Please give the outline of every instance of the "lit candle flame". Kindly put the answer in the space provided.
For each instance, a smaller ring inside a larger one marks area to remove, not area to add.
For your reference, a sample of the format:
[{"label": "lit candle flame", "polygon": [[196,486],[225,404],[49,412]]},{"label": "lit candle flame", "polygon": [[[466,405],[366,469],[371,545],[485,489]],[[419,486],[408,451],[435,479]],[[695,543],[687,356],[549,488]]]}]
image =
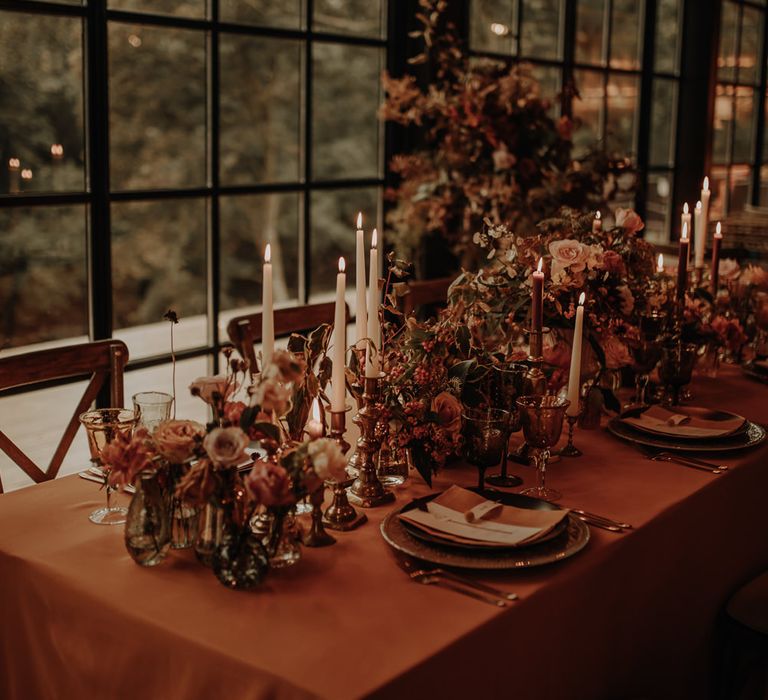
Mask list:
[{"label": "lit candle flame", "polygon": [[688,238],[688,233],[687,222],[683,223],[681,239],[683,240],[687,240]]},{"label": "lit candle flame", "polygon": [[661,273],[662,272],[664,271],[664,258],[662,253],[659,253],[658,259],[657,262],[657,272]]},{"label": "lit candle flame", "polygon": [[579,301],[580,302],[578,302],[580,306],[583,306],[585,302],[585,298],[586,298],[585,292],[583,292],[580,294]]},{"label": "lit candle flame", "polygon": [[319,423],[321,418],[320,412],[320,408],[318,398],[316,397],[313,402],[312,407],[312,419]]},{"label": "lit candle flame", "polygon": [[33,176],[33,171],[30,169],[26,168],[21,171],[21,178],[25,180],[31,180]]},{"label": "lit candle flame", "polygon": [[595,219],[599,221],[600,219],[601,221],[601,213],[598,209],[595,214]]},{"label": "lit candle flame", "polygon": [[360,211],[357,216],[356,225],[358,230],[363,228],[362,227],[362,214]]},{"label": "lit candle flame", "polygon": [[537,268],[537,272],[540,273],[542,272],[543,266],[543,258],[540,257],[538,263]]},{"label": "lit candle flame", "polygon": [[371,248],[377,248],[377,239],[378,235],[377,230],[378,229],[374,228],[372,233],[371,244]]},{"label": "lit candle flame", "polygon": [[265,248],[264,257],[264,262],[267,263],[271,263],[271,244],[267,243]]},{"label": "lit candle flame", "polygon": [[689,212],[689,207],[687,202],[684,203],[683,212],[684,214],[688,214]]},{"label": "lit candle flame", "polygon": [[697,201],[696,206],[697,213],[700,213],[702,209],[702,205],[701,201]]},{"label": "lit candle flame", "polygon": [[10,158],[8,163],[10,168],[16,169],[20,167],[20,160],[17,158]]},{"label": "lit candle flame", "polygon": [[55,157],[58,156],[63,156],[63,146],[60,144],[52,144],[51,147],[51,155]]},{"label": "lit candle flame", "polygon": [[718,238],[722,238],[722,230],[721,223],[719,220],[716,225],[716,231],[714,235]]},{"label": "lit candle flame", "polygon": [[703,190],[705,191],[709,191],[709,178],[706,176],[705,175],[703,182]]},{"label": "lit candle flame", "polygon": [[346,266],[344,257],[340,257],[339,260],[338,265],[338,269],[340,273],[346,272],[345,271]]}]

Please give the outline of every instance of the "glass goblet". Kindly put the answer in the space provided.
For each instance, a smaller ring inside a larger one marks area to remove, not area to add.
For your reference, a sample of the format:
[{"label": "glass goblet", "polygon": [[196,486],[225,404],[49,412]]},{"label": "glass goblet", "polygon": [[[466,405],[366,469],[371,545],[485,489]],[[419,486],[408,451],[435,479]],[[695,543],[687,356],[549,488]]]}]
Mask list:
[{"label": "glass goblet", "polygon": [[500,463],[506,451],[509,434],[510,415],[508,411],[492,408],[465,408],[463,415],[463,428],[465,440],[465,448],[467,459],[478,468],[479,474],[478,486],[481,493],[484,489],[484,477],[487,469]]},{"label": "glass goblet", "polygon": [[[507,364],[494,366],[491,375],[491,386],[489,394],[493,408],[509,411],[509,420],[508,435],[521,430],[520,414],[515,403],[516,398],[523,393],[523,388],[528,369],[525,364],[512,362]],[[504,488],[511,488],[521,484],[522,480],[519,476],[507,473],[508,457],[508,449],[505,449],[502,457],[500,474],[488,477],[486,481],[491,485]]]},{"label": "glass goblet", "polygon": [[657,340],[665,333],[667,322],[667,312],[655,310],[641,315],[639,321],[640,332],[644,340]]},{"label": "glass goblet", "polygon": [[677,406],[680,402],[680,395],[681,389],[691,382],[693,368],[697,358],[698,347],[692,343],[674,343],[661,346],[661,355],[659,367],[659,377],[666,387],[664,403],[668,406]]},{"label": "glass goblet", "polygon": [[555,501],[562,497],[560,492],[546,487],[546,468],[550,455],[550,450],[558,441],[561,435],[565,413],[570,403],[568,399],[552,396],[540,396],[525,396],[518,398],[517,404],[521,412],[521,420],[526,442],[535,452],[538,479],[537,486],[526,489],[520,493],[548,501]]},{"label": "glass goblet", "polygon": [[658,343],[647,339],[642,339],[634,343],[629,345],[630,353],[632,357],[632,368],[635,373],[635,394],[632,403],[624,407],[626,408],[647,406],[645,398],[646,389],[649,381],[649,376],[660,360],[661,352]]},{"label": "glass goblet", "polygon": [[133,395],[132,400],[137,422],[137,427],[145,427],[149,432],[153,432],[156,427],[162,422],[170,419],[173,396],[164,392],[154,391],[144,391]]},{"label": "glass goblet", "polygon": [[125,523],[128,509],[122,506],[112,506],[111,501],[111,495],[114,490],[108,483],[109,472],[102,466],[101,453],[105,446],[114,440],[118,434],[130,435],[136,423],[136,415],[134,411],[122,408],[103,408],[88,411],[80,415],[79,419],[85,428],[92,462],[100,469],[104,476],[106,495],[106,507],[100,508],[90,514],[89,519],[96,524],[113,525]]}]

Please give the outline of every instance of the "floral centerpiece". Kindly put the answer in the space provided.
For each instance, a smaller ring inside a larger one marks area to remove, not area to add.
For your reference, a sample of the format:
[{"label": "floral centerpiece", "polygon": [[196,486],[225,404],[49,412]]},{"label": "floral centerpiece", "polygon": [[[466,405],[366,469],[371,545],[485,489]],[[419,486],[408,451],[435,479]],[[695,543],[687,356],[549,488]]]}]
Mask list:
[{"label": "floral centerpiece", "polygon": [[434,80],[424,89],[409,75],[397,79],[385,73],[382,83],[387,96],[380,113],[383,119],[402,125],[419,127],[423,146],[407,155],[394,156],[389,169],[401,177],[399,184],[387,191],[386,197],[394,203],[387,216],[391,238],[400,254],[412,259],[421,246],[435,240],[445,243],[468,265],[473,253],[471,235],[487,218],[494,225],[505,223],[522,236],[536,233],[536,222],[552,216],[563,204],[582,211],[599,209],[609,200],[634,188],[634,176],[625,159],[613,159],[598,151],[574,159],[573,133],[575,124],[569,117],[552,118],[552,103],[543,96],[530,66],[469,58],[457,36],[454,26],[443,17],[446,0],[419,0],[421,12],[417,14],[425,51],[409,60],[413,64],[431,62]]}]

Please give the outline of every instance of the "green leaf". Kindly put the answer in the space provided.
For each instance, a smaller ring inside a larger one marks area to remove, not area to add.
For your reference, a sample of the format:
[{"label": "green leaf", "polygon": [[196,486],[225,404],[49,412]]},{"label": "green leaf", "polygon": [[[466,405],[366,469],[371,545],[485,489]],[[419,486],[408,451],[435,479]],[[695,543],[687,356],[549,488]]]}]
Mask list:
[{"label": "green leaf", "polygon": [[418,445],[411,446],[411,455],[413,464],[417,471],[428,486],[432,487],[432,466],[433,466],[431,458],[427,455],[422,446]]}]

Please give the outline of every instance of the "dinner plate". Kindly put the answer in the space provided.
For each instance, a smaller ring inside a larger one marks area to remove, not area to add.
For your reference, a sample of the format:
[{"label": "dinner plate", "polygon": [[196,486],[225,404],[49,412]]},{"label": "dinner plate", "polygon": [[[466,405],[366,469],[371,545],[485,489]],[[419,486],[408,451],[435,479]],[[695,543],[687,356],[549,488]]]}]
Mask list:
[{"label": "dinner plate", "polygon": [[[426,532],[406,520],[400,521],[409,534],[418,539],[436,546],[465,551],[506,552],[539,545],[561,535],[567,527],[567,518],[557,524],[550,532],[531,542],[522,543],[515,545],[502,546],[495,544],[478,542],[473,544],[457,542],[443,538],[439,535]],[[482,494],[489,499],[500,502],[504,505],[508,505],[533,510],[561,510],[557,505],[538,499],[515,493],[507,493],[488,489]],[[419,508],[440,495],[440,492],[415,499],[401,508],[397,513],[402,513]],[[468,489],[477,493],[476,488]]]},{"label": "dinner plate", "polygon": [[715,439],[689,439],[681,442],[675,438],[668,438],[641,432],[623,423],[617,416],[608,421],[607,429],[615,436],[632,443],[673,451],[719,452],[745,449],[762,443],[766,437],[766,430],[760,425],[747,421],[745,429],[739,433]]},{"label": "dinner plate", "polygon": [[533,546],[511,550],[495,551],[462,551],[434,545],[414,537],[406,529],[399,517],[400,508],[386,515],[380,527],[383,538],[393,549],[428,563],[461,569],[484,570],[507,570],[536,567],[560,561],[574,555],[583,549],[589,541],[590,533],[588,526],[570,513],[566,521],[566,529],[557,537]]},{"label": "dinner plate", "polygon": [[673,433],[674,427],[670,426],[669,432],[648,426],[624,423],[623,419],[627,417],[639,417],[647,408],[632,408],[624,412],[620,417],[624,425],[633,430],[646,434],[673,440],[683,440],[688,441],[692,440],[709,442],[713,440],[734,437],[747,431],[748,427],[748,421],[738,414],[716,409],[697,406],[675,406],[671,411],[678,414],[715,422],[737,419],[742,421],[741,425],[729,432],[716,436],[696,436],[677,433]]},{"label": "dinner plate", "polygon": [[742,372],[748,377],[763,383],[768,384],[768,371],[755,367],[753,363],[750,362],[742,365]]}]

